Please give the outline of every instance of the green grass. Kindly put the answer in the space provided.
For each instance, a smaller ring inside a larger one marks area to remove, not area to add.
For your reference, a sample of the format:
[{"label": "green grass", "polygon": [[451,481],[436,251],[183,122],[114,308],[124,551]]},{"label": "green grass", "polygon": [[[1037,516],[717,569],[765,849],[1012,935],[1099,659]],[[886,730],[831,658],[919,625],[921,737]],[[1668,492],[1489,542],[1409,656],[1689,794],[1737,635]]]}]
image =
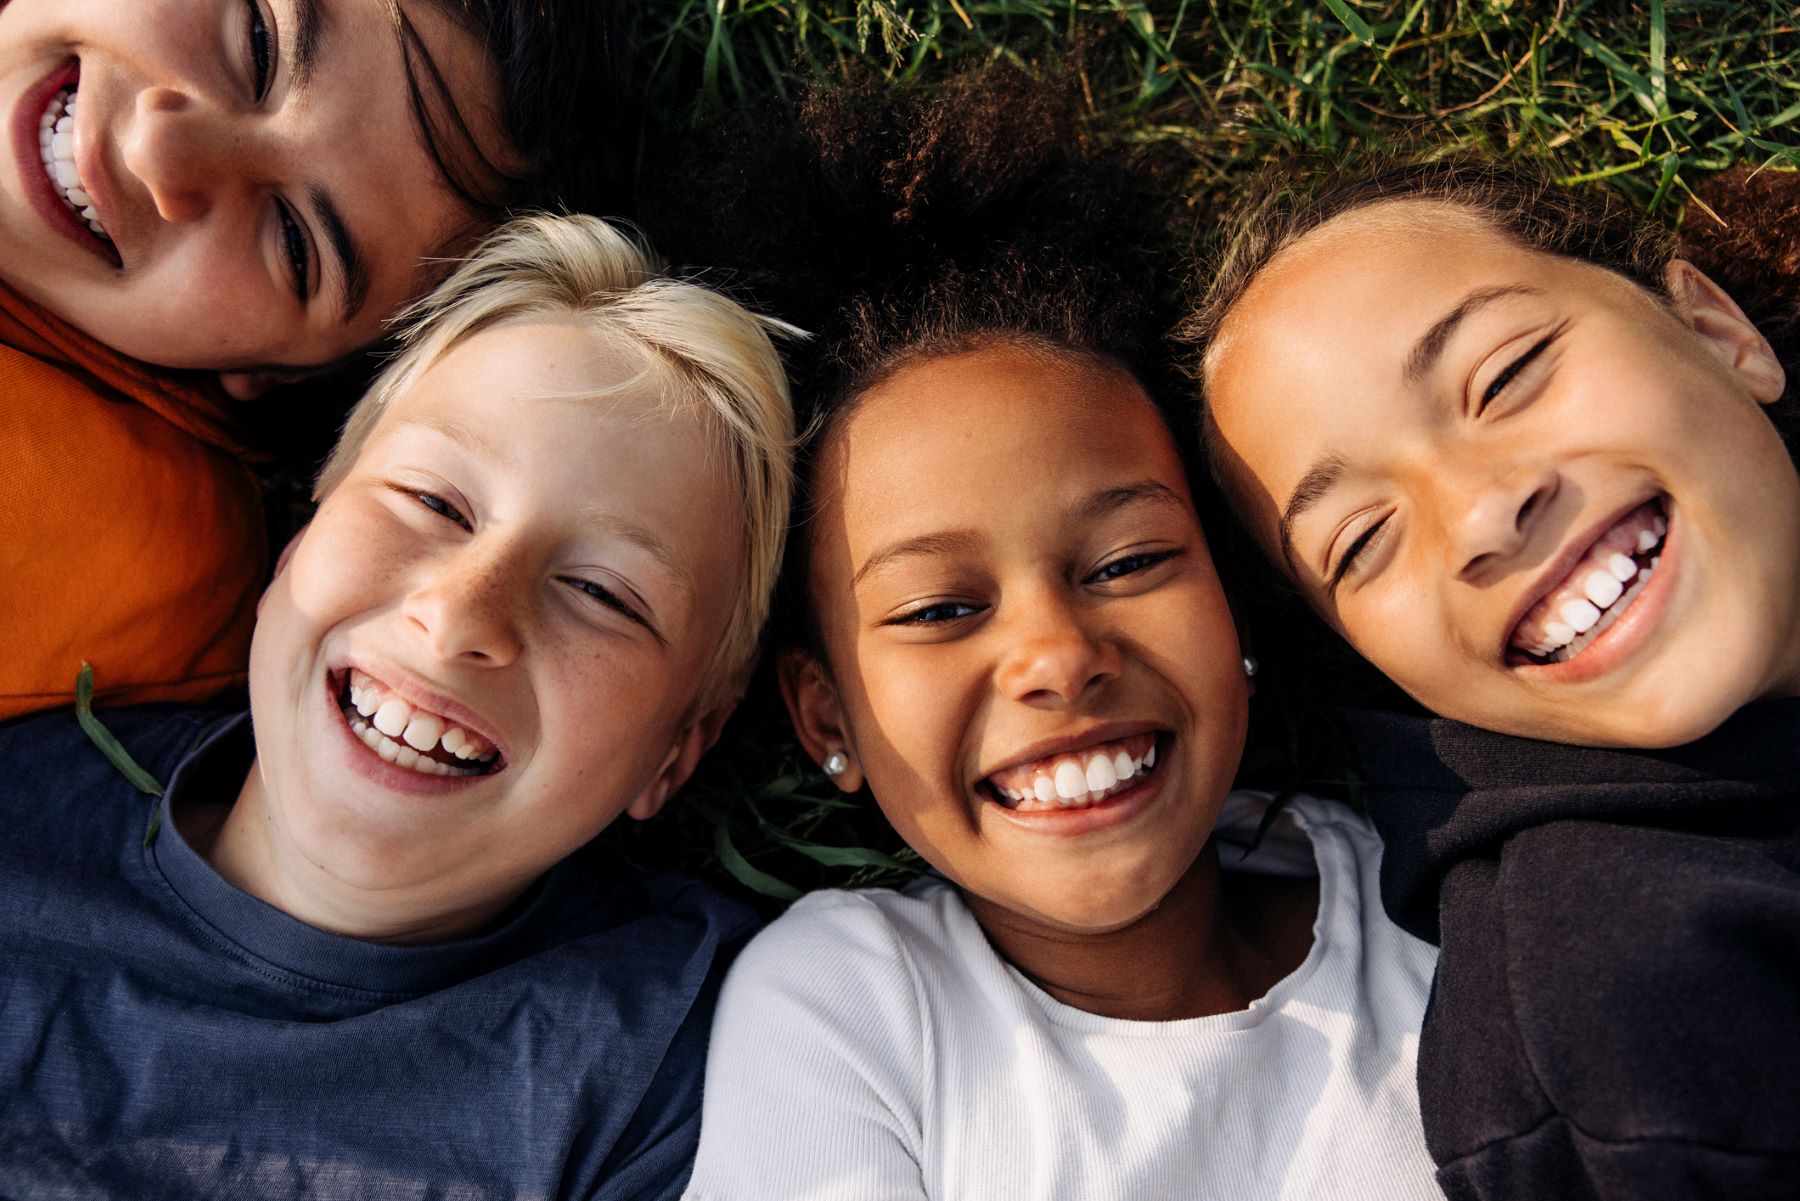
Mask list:
[{"label": "green grass", "polygon": [[[1204,217],[1258,166],[1302,152],[1333,152],[1417,139],[1504,156],[1552,156],[1566,181],[1619,189],[1642,207],[1677,219],[1703,176],[1738,161],[1800,166],[1800,11],[1776,4],[1690,3],[1358,3],[1342,0],[1282,5],[1259,0],[937,0],[810,3],[805,0],[650,0],[641,32],[641,55],[649,74],[649,146],[684,114],[719,110],[872,69],[895,81],[925,88],[974,63],[1005,59],[1031,68],[1081,46],[1087,136],[1152,144],[1179,157],[1187,198]],[[844,799],[799,755],[771,698],[739,717],[696,781],[662,819],[611,836],[639,857],[689,869],[777,901],[813,886],[893,881],[917,869],[866,799]]]}]

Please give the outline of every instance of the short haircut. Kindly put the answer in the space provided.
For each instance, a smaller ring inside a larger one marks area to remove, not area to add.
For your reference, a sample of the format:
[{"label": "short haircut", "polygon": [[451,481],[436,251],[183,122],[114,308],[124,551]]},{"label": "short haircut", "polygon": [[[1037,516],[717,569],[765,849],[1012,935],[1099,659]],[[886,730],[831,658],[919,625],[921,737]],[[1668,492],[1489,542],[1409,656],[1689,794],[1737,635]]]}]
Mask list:
[{"label": "short haircut", "polygon": [[666,274],[647,248],[597,217],[540,215],[518,219],[493,232],[439,287],[400,315],[397,352],[352,411],[315,484],[314,500],[321,500],[342,481],[391,402],[450,349],[478,332],[508,321],[573,316],[598,335],[638,348],[664,383],[667,403],[697,410],[722,443],[734,492],[743,499],[740,572],[730,620],[701,690],[701,707],[741,694],[751,672],[779,570],[789,513],[795,431],[786,375],[770,335],[796,332],[789,326],[757,315],[715,290]]}]

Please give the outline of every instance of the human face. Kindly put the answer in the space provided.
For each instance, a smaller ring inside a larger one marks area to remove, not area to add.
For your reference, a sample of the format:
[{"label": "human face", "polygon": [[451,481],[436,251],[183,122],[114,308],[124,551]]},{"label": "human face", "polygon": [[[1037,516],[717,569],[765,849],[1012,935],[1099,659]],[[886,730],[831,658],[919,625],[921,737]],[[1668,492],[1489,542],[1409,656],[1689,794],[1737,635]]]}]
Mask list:
[{"label": "human face", "polygon": [[1006,909],[1014,926],[1098,933],[1124,928],[1153,909],[1193,865],[1204,847],[1243,750],[1248,696],[1235,629],[1169,433],[1139,386],[1120,369],[1013,348],[993,348],[912,363],[866,394],[832,437],[819,471],[826,486],[810,534],[811,591],[829,667],[789,659],[783,684],[803,738],[818,754],[846,744],[856,767],[838,779],[851,787],[863,777],[901,837],[982,905]]},{"label": "human face", "polygon": [[[385,318],[426,285],[420,262],[468,227],[474,216],[449,190],[421,139],[387,0],[10,0],[0,7],[0,102],[9,148],[0,158],[0,277],[30,299],[119,352],[162,366],[225,371],[227,386],[246,395],[268,374],[326,364],[379,338]],[[413,2],[405,9],[464,112],[476,118],[492,106],[496,84],[478,43],[431,5]],[[63,166],[46,166],[40,139],[44,121],[69,112],[70,136],[52,145]]]},{"label": "human face", "polygon": [[1434,712],[1505,733],[1593,745],[1666,746],[1698,738],[1750,699],[1794,690],[1800,678],[1800,489],[1792,463],[1760,405],[1781,395],[1782,373],[1759,334],[1717,287],[1685,263],[1673,267],[1668,305],[1612,271],[1518,246],[1473,213],[1441,204],[1406,200],[1343,215],[1281,253],[1235,307],[1208,364],[1207,389],[1221,466],[1250,525],[1317,608],[1370,661]]},{"label": "human face", "polygon": [[[228,821],[268,832],[246,875],[295,915],[354,934],[393,936],[384,921],[441,934],[489,915],[623,812],[647,818],[691,769],[723,717],[692,712],[737,588],[736,499],[717,467],[716,441],[691,410],[669,411],[658,393],[668,384],[636,350],[605,345],[570,321],[545,320],[484,330],[452,349],[391,403],[351,468],[292,547],[261,605],[249,669],[259,759]],[[433,749],[416,762],[408,743]]]}]

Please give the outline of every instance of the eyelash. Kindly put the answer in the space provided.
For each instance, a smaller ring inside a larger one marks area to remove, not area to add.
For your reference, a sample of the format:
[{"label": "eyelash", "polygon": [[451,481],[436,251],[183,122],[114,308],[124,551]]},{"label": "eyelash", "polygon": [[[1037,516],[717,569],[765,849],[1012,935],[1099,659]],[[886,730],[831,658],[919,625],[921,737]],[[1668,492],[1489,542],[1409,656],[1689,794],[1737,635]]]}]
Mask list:
[{"label": "eyelash", "polygon": [[1356,561],[1364,551],[1374,544],[1380,531],[1387,525],[1388,518],[1384,517],[1361,533],[1340,558],[1330,577],[1327,590],[1328,596],[1333,595]]},{"label": "eyelash", "polygon": [[[1139,573],[1177,556],[1181,551],[1170,550],[1158,552],[1140,552],[1126,555],[1105,564],[1082,582],[1088,584],[1105,583]],[[958,601],[937,601],[897,615],[887,624],[896,625],[936,625],[970,616],[981,611],[981,606]],[[962,610],[958,612],[945,614],[945,610]],[[1107,574],[1118,568],[1117,574]]]},{"label": "eyelash", "polygon": [[266,98],[272,79],[271,37],[258,0],[246,0],[249,16],[249,26],[248,41],[256,101],[260,102]]},{"label": "eyelash", "polygon": [[1477,409],[1477,413],[1485,412],[1488,407],[1539,354],[1544,351],[1560,331],[1560,329],[1547,335],[1505,367],[1486,388]]},{"label": "eyelash", "polygon": [[303,231],[286,203],[276,200],[282,246],[292,279],[295,291],[302,304],[306,303],[310,296],[310,254],[308,244]]},{"label": "eyelash", "polygon": [[[1102,583],[1127,577],[1149,569],[1174,557],[1180,553],[1177,549],[1157,552],[1136,552],[1122,556],[1103,565],[1084,582]],[[1112,574],[1116,568],[1126,568]]]}]

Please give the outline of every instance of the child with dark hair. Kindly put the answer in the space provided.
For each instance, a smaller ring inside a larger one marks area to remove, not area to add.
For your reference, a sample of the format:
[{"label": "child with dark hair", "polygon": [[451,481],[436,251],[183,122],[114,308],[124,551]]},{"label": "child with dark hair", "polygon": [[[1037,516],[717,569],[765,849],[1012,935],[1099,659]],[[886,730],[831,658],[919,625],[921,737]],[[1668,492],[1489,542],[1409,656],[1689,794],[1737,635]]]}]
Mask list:
[{"label": "child with dark hair", "polygon": [[897,831],[937,872],[901,890],[828,891],[804,897],[747,950],[727,982],[712,1048],[693,1198],[861,1198],[1434,1197],[1410,1080],[1431,954],[1381,916],[1373,892],[1379,847],[1367,822],[1338,804],[1296,796],[1256,850],[1247,850],[1269,798],[1230,790],[1245,742],[1251,673],[1178,448],[1179,419],[1165,409],[1167,293],[1151,182],[1115,160],[1075,158],[1065,91],[993,71],[936,96],[869,94],[815,98],[801,138],[743,137],[768,175],[794,191],[739,210],[783,214],[793,227],[763,242],[774,262],[741,278],[783,288],[791,312],[820,331],[803,371],[815,415],[791,560],[793,619],[778,671],[799,741],[846,795],[867,789]]},{"label": "child with dark hair", "polygon": [[248,713],[163,705],[104,711],[112,743],[82,714],[56,713],[0,725],[0,1077],[0,1193],[10,1198],[668,1198],[686,1182],[697,1138],[704,1049],[720,973],[754,918],[701,885],[578,852],[615,819],[650,819],[690,775],[743,691],[769,604],[787,522],[793,419],[771,324],[699,284],[665,276],[642,247],[594,217],[536,217],[503,227],[411,314],[401,349],[357,408],[317,484],[317,514],[289,545],[261,602],[251,654]]},{"label": "child with dark hair", "polygon": [[[1676,252],[1673,238],[1613,197],[1565,189],[1522,167],[1456,158],[1281,182],[1242,216],[1187,332],[1200,344],[1209,456],[1229,498],[1274,563],[1333,629],[1439,718],[1368,714],[1357,720],[1370,810],[1387,843],[1383,897],[1400,924],[1443,948],[1418,1063],[1426,1135],[1444,1188],[1453,1198],[1791,1198],[1800,1170],[1800,686],[1800,478],[1778,425],[1792,403],[1781,356],[1722,286]],[[1757,274],[1757,261],[1714,251],[1733,274]]]},{"label": "child with dark hair", "polygon": [[7,0],[0,4],[0,103],[11,147],[0,169],[0,489],[0,619],[12,642],[0,670],[0,718],[69,702],[80,662],[91,660],[107,700],[201,699],[241,678],[255,595],[267,572],[265,539],[237,405],[275,384],[323,371],[381,339],[389,316],[432,284],[440,257],[457,253],[512,209],[614,210],[625,201],[625,5],[584,0]]}]

